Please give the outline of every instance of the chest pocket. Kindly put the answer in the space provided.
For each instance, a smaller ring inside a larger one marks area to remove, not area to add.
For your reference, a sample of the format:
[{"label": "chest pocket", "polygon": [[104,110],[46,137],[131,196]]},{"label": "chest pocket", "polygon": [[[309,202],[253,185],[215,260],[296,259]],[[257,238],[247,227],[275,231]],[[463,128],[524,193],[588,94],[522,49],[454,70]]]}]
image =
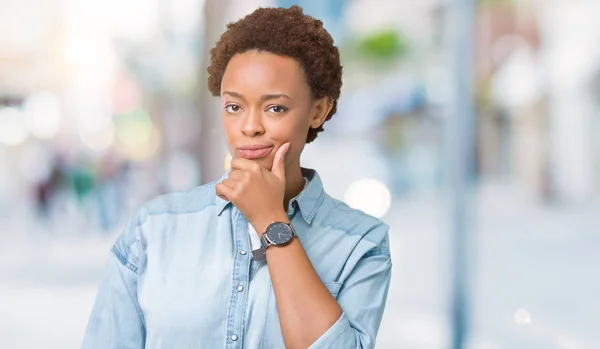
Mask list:
[{"label": "chest pocket", "polygon": [[[271,284],[267,307],[267,311],[263,330],[262,349],[285,349],[285,347],[281,331],[274,292]],[[340,290],[343,284],[338,282],[324,282],[324,284],[332,296],[337,299]]]}]

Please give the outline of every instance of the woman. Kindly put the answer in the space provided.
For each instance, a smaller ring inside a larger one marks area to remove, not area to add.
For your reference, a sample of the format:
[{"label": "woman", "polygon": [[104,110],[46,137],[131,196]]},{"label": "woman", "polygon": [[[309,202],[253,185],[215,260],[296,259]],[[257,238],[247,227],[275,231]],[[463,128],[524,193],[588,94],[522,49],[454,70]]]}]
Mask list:
[{"label": "woman", "polygon": [[334,116],[341,87],[341,68],[338,50],[320,21],[303,14],[300,7],[287,8],[262,8],[230,25],[212,50],[208,82],[210,91],[222,100],[222,120],[229,149],[233,157],[230,170],[218,181],[184,192],[161,196],[145,205],[128,225],[113,247],[106,275],[101,284],[84,340],[83,348],[373,348],[386,301],[391,269],[387,225],[325,194],[318,172],[300,167],[300,156],[305,144],[315,140],[324,122]]}]

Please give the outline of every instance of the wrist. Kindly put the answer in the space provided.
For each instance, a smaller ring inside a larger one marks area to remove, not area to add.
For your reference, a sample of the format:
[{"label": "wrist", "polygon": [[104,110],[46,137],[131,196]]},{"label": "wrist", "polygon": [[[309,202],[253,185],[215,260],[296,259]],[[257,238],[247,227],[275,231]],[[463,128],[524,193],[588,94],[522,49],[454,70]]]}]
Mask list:
[{"label": "wrist", "polygon": [[286,213],[282,209],[281,212],[275,212],[271,214],[264,216],[252,223],[252,224],[260,238],[263,235],[270,224],[274,222],[278,222],[291,223]]}]

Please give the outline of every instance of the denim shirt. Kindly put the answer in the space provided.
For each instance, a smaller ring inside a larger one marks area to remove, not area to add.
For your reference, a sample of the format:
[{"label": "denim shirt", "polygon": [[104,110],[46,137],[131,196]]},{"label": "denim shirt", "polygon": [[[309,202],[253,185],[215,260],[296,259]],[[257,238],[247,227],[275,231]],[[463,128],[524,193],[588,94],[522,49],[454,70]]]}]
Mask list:
[{"label": "denim shirt", "polygon": [[[268,263],[252,259],[247,220],[232,204],[216,196],[215,184],[227,177],[226,173],[220,180],[187,191],[160,196],[144,205],[118,238],[111,250],[107,268],[99,289],[83,341],[83,349],[168,348],[249,348],[285,348],[279,322],[274,293],[269,276]],[[373,348],[384,310],[391,276],[391,262],[388,237],[388,226],[377,219],[350,207],[326,194],[319,176],[314,170],[303,169],[303,175],[310,181],[304,190],[289,203],[288,215],[301,243],[321,280],[343,309],[342,316],[309,348]]]}]

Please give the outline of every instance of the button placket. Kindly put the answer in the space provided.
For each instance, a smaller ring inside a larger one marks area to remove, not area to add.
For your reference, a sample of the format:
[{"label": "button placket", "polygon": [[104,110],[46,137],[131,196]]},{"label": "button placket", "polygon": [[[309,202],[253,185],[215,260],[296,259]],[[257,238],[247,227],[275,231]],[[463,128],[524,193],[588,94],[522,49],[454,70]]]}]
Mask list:
[{"label": "button placket", "polygon": [[228,348],[239,348],[243,345],[244,325],[246,322],[246,316],[245,312],[248,292],[244,292],[249,283],[249,273],[251,258],[248,258],[248,253],[250,246],[248,231],[248,223],[241,213],[236,210],[237,217],[234,228],[234,247],[238,252],[234,254],[233,279],[234,284],[231,296],[228,320],[227,332],[229,335],[227,339],[229,343]]}]

